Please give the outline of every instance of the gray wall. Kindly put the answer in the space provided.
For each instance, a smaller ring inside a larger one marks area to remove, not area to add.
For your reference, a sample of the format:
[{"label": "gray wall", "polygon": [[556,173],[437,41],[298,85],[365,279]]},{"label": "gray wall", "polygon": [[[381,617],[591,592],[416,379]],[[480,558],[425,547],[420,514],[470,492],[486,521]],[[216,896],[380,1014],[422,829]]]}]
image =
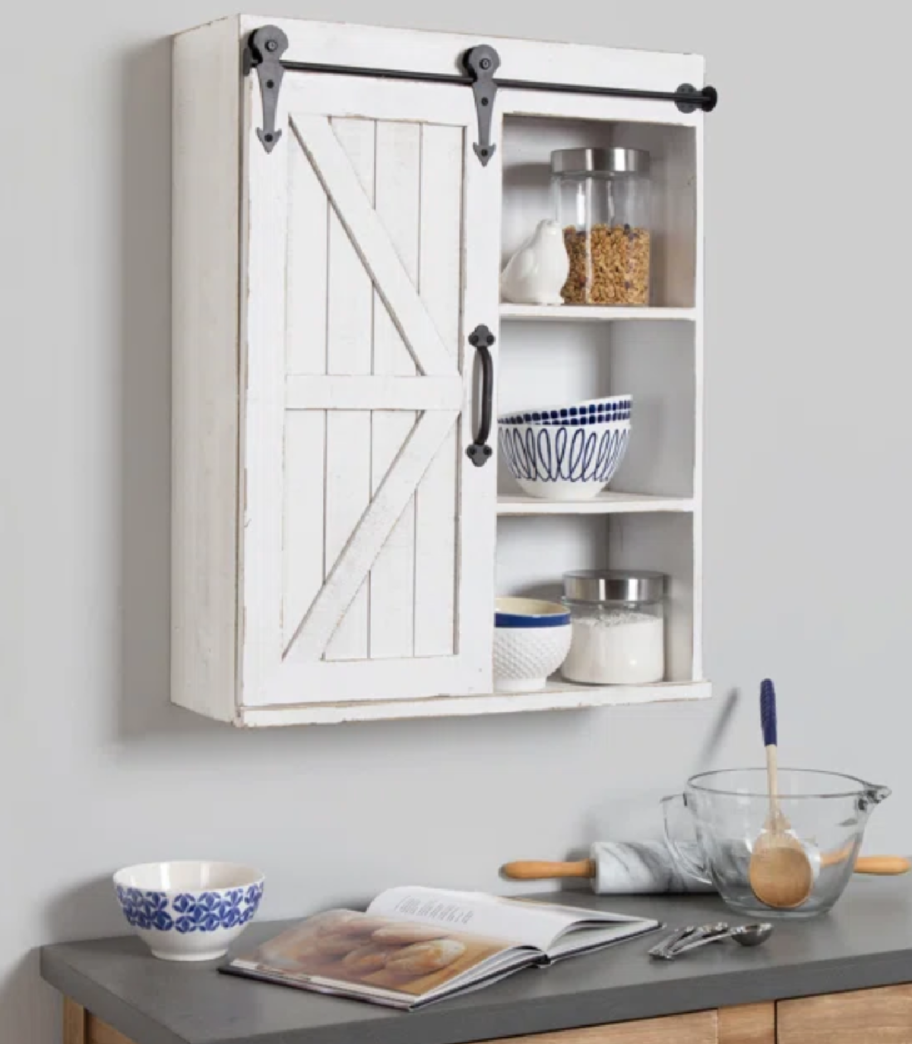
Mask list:
[{"label": "gray wall", "polygon": [[909,850],[908,663],[910,613],[908,386],[912,373],[907,321],[910,194],[897,145],[908,153],[907,44],[888,3],[855,4],[844,18],[823,2],[746,5],[714,0],[536,4],[482,0],[435,6],[416,0],[269,0],[264,13],[703,52],[724,100],[707,125],[708,414],[707,419],[706,660],[718,694],[712,703],[476,720],[384,724],[251,734],[209,724],[168,706],[169,410],[169,33],[226,14],[224,0],[142,0],[132,3],[48,1],[41,14],[7,26],[2,167],[3,375],[0,381],[0,584],[0,838],[0,1044],[53,1044],[58,1002],[37,977],[37,944],[123,930],[106,878],[115,867],[142,860],[199,855],[256,862],[269,877],[264,917],[286,916],[407,881],[496,889],[496,866],[510,856],[556,856],[597,836],[644,836],[657,830],[656,800],[702,766],[758,760],[755,687],[765,673],[779,681],[785,759],[855,772],[893,785],[897,794],[872,820],[869,850]]}]

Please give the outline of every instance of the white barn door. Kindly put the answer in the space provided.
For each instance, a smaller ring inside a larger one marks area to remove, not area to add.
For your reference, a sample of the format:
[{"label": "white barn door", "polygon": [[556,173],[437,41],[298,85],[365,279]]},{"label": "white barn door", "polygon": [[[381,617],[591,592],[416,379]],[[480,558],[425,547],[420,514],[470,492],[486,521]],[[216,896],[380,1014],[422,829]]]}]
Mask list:
[{"label": "white barn door", "polygon": [[242,701],[249,706],[456,695],[491,691],[495,462],[476,469],[464,454],[473,433],[473,350],[465,339],[477,323],[496,324],[499,167],[481,168],[471,148],[476,126],[472,94],[467,88],[287,73],[280,95],[282,139],[267,154],[254,133],[259,120],[257,91],[248,91],[247,133],[246,398],[246,503],[243,520]]}]

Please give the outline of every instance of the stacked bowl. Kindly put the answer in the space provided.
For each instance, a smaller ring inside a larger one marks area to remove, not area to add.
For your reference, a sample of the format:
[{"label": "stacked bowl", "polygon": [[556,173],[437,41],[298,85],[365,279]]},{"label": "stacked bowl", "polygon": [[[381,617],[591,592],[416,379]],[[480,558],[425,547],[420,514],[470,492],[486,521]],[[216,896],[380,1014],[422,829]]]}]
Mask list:
[{"label": "stacked bowl", "polygon": [[611,481],[625,454],[630,437],[632,400],[630,395],[618,395],[569,405],[518,411],[498,418],[498,434],[500,447],[510,471],[522,489],[531,496],[558,501],[589,499],[595,496]]}]

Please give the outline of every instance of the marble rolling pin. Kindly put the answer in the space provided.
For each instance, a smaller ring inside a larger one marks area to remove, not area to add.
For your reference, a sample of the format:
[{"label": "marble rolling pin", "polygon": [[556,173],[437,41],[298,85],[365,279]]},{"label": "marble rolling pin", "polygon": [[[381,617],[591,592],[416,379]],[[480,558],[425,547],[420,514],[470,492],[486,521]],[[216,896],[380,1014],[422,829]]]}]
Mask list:
[{"label": "marble rolling pin", "polygon": [[[517,861],[505,864],[501,869],[506,877],[517,880],[542,880],[556,878],[589,878],[593,891],[599,894],[639,894],[712,892],[714,887],[690,875],[675,862],[663,841],[642,842],[597,842],[592,846],[590,858],[572,862]],[[899,874],[910,870],[910,860],[894,856],[859,857],[855,865],[855,872],[873,874]],[[702,862],[700,848],[697,842],[678,842],[697,863]]]}]

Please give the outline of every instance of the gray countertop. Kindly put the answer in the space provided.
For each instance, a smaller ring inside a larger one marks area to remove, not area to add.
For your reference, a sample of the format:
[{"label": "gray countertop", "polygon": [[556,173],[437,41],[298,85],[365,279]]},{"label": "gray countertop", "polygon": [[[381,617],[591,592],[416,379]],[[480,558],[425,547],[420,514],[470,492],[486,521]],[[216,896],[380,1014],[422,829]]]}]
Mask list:
[{"label": "gray countertop", "polygon": [[[361,1002],[333,998],[218,974],[214,965],[174,964],[154,959],[135,936],[47,946],[41,952],[41,972],[47,981],[138,1044],[454,1044],[666,1015],[746,1003],[912,982],[912,876],[893,878],[856,878],[832,913],[807,922],[779,922],[770,942],[751,951],[730,944],[711,946],[676,962],[656,962],[645,956],[656,934],[540,970],[527,970],[488,988],[411,1013],[400,1013]],[[734,923],[741,921],[712,896],[598,898],[584,893],[560,893],[559,901],[655,917],[673,926],[726,919]],[[244,950],[283,929],[282,923],[253,924],[239,942]]]}]

